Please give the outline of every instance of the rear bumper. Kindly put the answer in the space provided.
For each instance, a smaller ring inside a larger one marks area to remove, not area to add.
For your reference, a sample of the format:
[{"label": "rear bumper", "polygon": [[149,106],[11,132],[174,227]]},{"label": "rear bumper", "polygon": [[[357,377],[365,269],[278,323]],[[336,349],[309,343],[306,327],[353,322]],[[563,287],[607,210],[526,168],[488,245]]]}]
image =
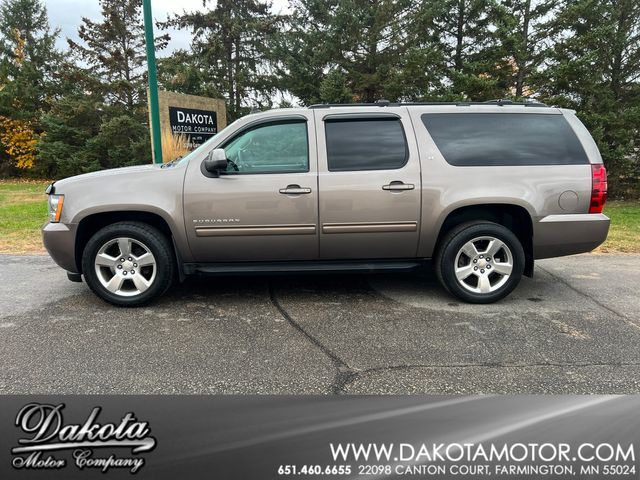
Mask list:
[{"label": "rear bumper", "polygon": [[73,224],[51,223],[47,223],[42,230],[43,242],[46,249],[54,261],[61,267],[69,272],[78,273],[79,270],[76,264],[75,253],[75,238],[77,225]]},{"label": "rear bumper", "polygon": [[605,241],[609,230],[610,219],[602,214],[567,214],[563,215],[551,215],[543,217],[534,225],[533,245],[534,259],[540,259],[589,252]]}]

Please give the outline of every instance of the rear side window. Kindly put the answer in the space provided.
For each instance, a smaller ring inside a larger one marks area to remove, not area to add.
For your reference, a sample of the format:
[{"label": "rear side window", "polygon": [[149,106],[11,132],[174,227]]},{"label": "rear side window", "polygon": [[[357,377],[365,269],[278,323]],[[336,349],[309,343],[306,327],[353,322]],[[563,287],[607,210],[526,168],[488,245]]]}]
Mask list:
[{"label": "rear side window", "polygon": [[442,154],[448,163],[455,166],[507,166],[530,165],[569,165],[590,163],[578,139],[563,115],[502,113],[443,113],[441,114],[423,114],[421,119]]},{"label": "rear side window", "polygon": [[408,152],[406,140],[400,120],[396,118],[371,118],[369,119],[334,119],[325,121],[325,130],[327,147],[328,167],[330,171],[352,171],[397,169],[402,167],[407,163]]}]

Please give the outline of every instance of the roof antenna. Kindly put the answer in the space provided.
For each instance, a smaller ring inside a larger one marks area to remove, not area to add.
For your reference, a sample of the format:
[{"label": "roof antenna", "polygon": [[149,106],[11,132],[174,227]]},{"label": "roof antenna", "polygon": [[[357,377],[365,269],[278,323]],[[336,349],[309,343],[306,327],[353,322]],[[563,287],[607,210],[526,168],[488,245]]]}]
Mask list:
[{"label": "roof antenna", "polygon": [[378,99],[375,103],[379,105],[380,106],[388,106],[390,105],[390,101],[386,99]]},{"label": "roof antenna", "polygon": [[261,110],[258,107],[254,106],[253,106],[250,111],[250,114],[260,113]]}]

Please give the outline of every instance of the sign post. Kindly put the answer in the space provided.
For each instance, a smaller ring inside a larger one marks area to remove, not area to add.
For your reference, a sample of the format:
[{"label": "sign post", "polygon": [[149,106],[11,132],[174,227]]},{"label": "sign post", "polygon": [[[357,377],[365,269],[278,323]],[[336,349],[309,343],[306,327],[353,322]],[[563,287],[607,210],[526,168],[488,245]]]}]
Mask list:
[{"label": "sign post", "polygon": [[160,120],[158,98],[158,92],[155,53],[155,45],[153,27],[153,23],[150,0],[143,0],[143,7],[145,30],[145,36],[148,69],[149,97],[150,120],[151,119],[152,140],[154,156],[154,162],[159,164],[163,163],[160,127]]}]

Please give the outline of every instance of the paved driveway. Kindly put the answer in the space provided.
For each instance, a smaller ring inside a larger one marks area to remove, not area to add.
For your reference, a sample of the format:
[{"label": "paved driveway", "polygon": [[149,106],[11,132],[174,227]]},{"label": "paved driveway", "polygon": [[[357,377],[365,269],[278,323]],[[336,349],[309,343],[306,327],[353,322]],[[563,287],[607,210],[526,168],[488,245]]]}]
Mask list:
[{"label": "paved driveway", "polygon": [[46,257],[0,256],[0,393],[429,393],[640,393],[640,256],[584,255],[538,262],[535,279],[525,279],[515,293],[499,304],[484,306],[463,305],[443,292],[431,275],[323,276],[192,278],[152,306],[139,309],[115,309],[93,296],[84,284],[74,284]]}]

